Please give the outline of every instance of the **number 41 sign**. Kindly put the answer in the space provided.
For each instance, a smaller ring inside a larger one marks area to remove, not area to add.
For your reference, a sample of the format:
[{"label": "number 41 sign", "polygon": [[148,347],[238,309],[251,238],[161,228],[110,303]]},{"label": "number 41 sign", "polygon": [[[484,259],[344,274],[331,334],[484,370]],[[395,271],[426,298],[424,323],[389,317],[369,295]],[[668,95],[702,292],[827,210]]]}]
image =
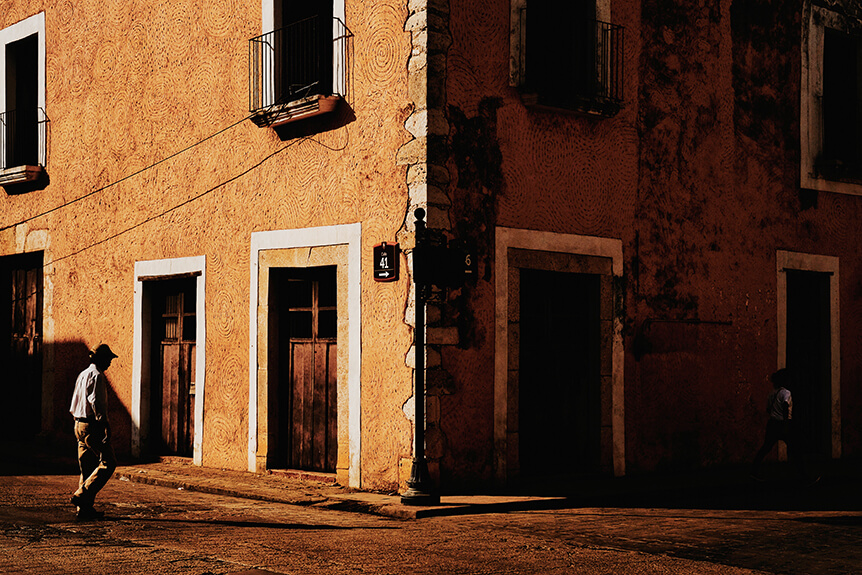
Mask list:
[{"label": "number 41 sign", "polygon": [[384,242],[373,247],[373,274],[374,280],[384,282],[398,280],[398,263],[399,259],[398,250],[398,244],[393,244]]}]

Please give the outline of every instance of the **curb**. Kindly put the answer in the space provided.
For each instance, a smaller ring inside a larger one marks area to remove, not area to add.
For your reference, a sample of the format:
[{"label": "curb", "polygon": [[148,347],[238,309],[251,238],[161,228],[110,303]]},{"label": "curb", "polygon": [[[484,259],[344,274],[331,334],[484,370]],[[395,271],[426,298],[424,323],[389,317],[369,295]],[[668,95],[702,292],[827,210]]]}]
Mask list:
[{"label": "curb", "polygon": [[241,487],[227,485],[216,480],[206,479],[197,481],[178,477],[157,470],[134,467],[118,467],[114,475],[118,480],[188,491],[260,501],[265,501],[300,506],[376,515],[400,519],[415,519],[423,516],[421,508],[412,508],[395,503],[396,497],[361,492],[340,494],[306,493],[315,489],[303,490],[303,493],[294,493],[286,489],[282,494],[277,488],[272,487],[248,485]]}]

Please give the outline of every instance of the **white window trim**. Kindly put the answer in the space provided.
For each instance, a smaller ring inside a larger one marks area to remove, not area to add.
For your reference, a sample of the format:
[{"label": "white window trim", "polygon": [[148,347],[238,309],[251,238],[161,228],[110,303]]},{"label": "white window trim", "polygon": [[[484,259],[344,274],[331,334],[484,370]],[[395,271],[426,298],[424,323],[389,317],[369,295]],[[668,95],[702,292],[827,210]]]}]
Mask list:
[{"label": "white window trim", "polygon": [[[7,112],[6,103],[6,45],[13,43],[36,34],[37,52],[36,57],[37,63],[36,78],[37,84],[36,93],[36,107],[45,110],[45,12],[40,13],[0,30],[0,112]],[[33,175],[31,170],[22,171],[20,166],[7,166],[7,169],[0,173],[0,178],[4,182],[11,183],[30,180]],[[46,166],[48,162],[48,145],[47,138],[40,137],[38,145],[39,165]]]},{"label": "white window trim", "polygon": [[802,52],[800,108],[800,184],[802,188],[855,195],[862,195],[862,184],[858,183],[837,181],[815,176],[815,161],[823,147],[823,112],[822,107],[823,85],[823,60],[825,27],[848,31],[862,31],[862,22],[854,21],[830,10],[806,2],[809,9],[807,19],[803,11],[803,25]]},{"label": "white window trim", "polygon": [[144,418],[149,417],[147,406],[143,405],[142,394],[145,368],[143,360],[144,346],[150,344],[143,341],[143,324],[150,319],[144,317],[143,300],[143,282],[140,277],[151,276],[159,276],[168,279],[172,276],[194,273],[199,273],[196,279],[196,326],[195,403],[193,453],[193,461],[195,465],[202,465],[202,445],[204,420],[206,349],[206,315],[205,310],[206,262],[205,256],[143,261],[138,261],[135,265],[133,355],[132,380],[132,454],[136,457],[141,456],[141,426]]},{"label": "white window trim", "polygon": [[839,459],[842,451],[841,432],[841,366],[840,343],[840,301],[839,292],[840,282],[838,257],[777,250],[777,333],[778,353],[777,364],[778,368],[786,367],[787,341],[787,278],[785,270],[789,269],[827,273],[831,274],[830,285],[831,367],[831,443],[832,458]]},{"label": "white window trim", "polygon": [[[616,239],[497,227],[495,253],[495,283],[496,289],[494,405],[494,453],[496,478],[498,482],[505,483],[508,477],[507,462],[508,420],[508,384],[509,352],[508,331],[509,315],[508,252],[510,248],[566,253],[578,255],[604,257],[612,260],[612,275],[617,278],[623,275],[622,241]],[[613,321],[611,402],[612,406],[612,454],[614,475],[625,475],[624,389],[624,353],[621,320],[616,316]]]},{"label": "white window trim", "polygon": [[[333,54],[332,87],[333,93],[343,97],[347,95],[347,87],[345,83],[345,71],[346,63],[335,50]],[[262,0],[262,35],[276,30],[275,3],[280,0]],[[345,6],[345,0],[332,0],[332,10],[333,18],[339,20],[346,25]],[[265,81],[269,87],[263,89],[269,93],[274,94],[274,87],[275,71],[271,69],[265,76]],[[336,38],[341,33],[335,21],[333,21],[332,37]],[[274,65],[275,59],[270,57],[267,61]]]},{"label": "white window trim", "polygon": [[348,487],[361,487],[361,327],[361,223],[301,229],[254,232],[251,236],[250,270],[249,349],[249,400],[248,469],[252,472],[257,471],[258,389],[258,328],[259,260],[261,250],[320,247],[346,244],[348,248],[348,354],[347,387],[349,464],[348,471]]},{"label": "white window trim", "polygon": [[[46,85],[45,60],[46,56],[45,37],[45,15],[43,11],[37,14],[10,26],[0,31],[0,47],[4,47],[9,44],[18,41],[34,34],[38,35],[37,41],[38,45],[38,89],[37,106],[45,110],[45,92]],[[0,79],[0,111],[6,111],[6,79],[5,75],[6,65],[6,58],[5,49],[1,49],[0,54]]]}]

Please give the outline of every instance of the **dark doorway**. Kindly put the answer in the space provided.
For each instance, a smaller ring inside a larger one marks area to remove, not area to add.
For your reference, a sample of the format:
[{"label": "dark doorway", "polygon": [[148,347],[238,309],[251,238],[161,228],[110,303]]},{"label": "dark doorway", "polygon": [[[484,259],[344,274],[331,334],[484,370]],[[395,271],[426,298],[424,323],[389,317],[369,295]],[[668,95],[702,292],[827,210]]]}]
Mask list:
[{"label": "dark doorway", "polygon": [[791,387],[794,425],[802,451],[808,456],[823,459],[831,457],[831,324],[830,291],[831,274],[811,271],[787,270],[787,326],[786,365],[794,375],[794,381]]},{"label": "dark doorway", "polygon": [[43,296],[43,252],[0,257],[0,297],[3,301],[0,313],[0,353],[4,374],[0,379],[3,398],[11,407],[3,417],[11,430],[29,437],[41,432]]},{"label": "dark doorway", "polygon": [[271,466],[327,472],[335,472],[337,460],[337,334],[338,330],[336,266],[314,268],[280,268],[271,270],[270,301],[270,372],[278,375],[275,385],[271,382],[270,427],[277,430],[277,437],[271,437]]},{"label": "dark doorway", "polygon": [[520,471],[522,476],[547,475],[598,472],[600,462],[600,276],[594,275],[522,269],[520,273],[519,436]]},{"label": "dark doorway", "polygon": [[152,355],[150,402],[150,433],[155,442],[154,447],[158,455],[193,456],[195,397],[196,333],[196,277],[146,282],[152,290]]}]

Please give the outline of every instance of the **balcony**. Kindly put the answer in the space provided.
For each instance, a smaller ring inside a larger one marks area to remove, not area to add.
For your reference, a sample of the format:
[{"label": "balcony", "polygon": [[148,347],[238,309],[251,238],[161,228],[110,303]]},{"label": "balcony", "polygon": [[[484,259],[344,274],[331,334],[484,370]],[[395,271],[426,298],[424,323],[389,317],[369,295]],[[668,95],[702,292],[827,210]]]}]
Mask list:
[{"label": "balcony", "polygon": [[333,112],[341,101],[348,96],[349,78],[349,51],[352,35],[340,18],[331,18],[331,24],[324,25],[329,19],[321,20],[315,16],[289,25],[283,28],[249,40],[249,109],[253,115],[252,119],[259,127],[275,127],[298,120]]},{"label": "balcony", "polygon": [[565,23],[566,33],[559,33],[561,23],[555,22],[545,30],[540,22],[532,22],[532,29],[527,27],[525,7],[519,11],[520,22],[516,23],[519,36],[515,78],[525,104],[534,107],[560,109],[611,117],[619,112],[623,104],[623,55],[624,27],[591,19]]},{"label": "balcony", "polygon": [[48,118],[43,108],[29,108],[31,109],[11,110],[0,114],[0,185],[5,186],[33,181],[37,180],[44,171],[47,161],[47,128]]}]

